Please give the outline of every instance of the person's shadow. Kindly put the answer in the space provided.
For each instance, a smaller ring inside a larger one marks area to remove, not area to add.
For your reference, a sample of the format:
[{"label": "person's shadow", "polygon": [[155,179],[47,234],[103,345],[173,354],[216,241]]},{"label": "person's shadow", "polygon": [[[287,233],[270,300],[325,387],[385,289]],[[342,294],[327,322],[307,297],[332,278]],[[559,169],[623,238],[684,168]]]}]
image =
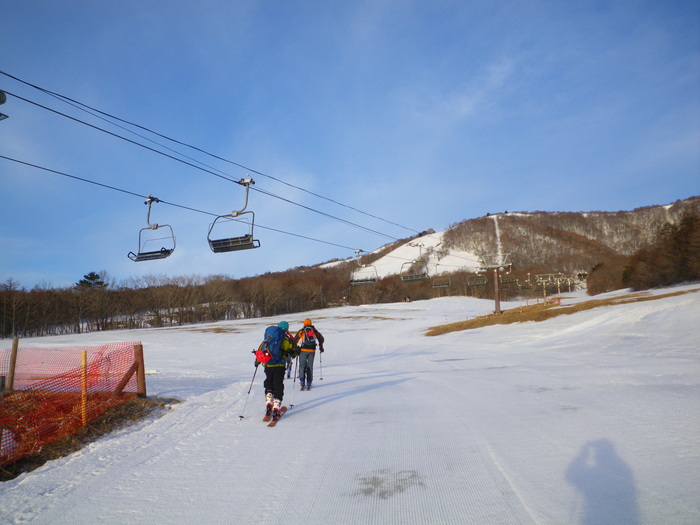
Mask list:
[{"label": "person's shadow", "polygon": [[622,524],[639,525],[640,521],[633,475],[631,469],[616,453],[613,443],[605,438],[590,442],[583,446],[579,454],[569,465],[566,472],[566,480],[578,489],[584,498],[581,525]]}]

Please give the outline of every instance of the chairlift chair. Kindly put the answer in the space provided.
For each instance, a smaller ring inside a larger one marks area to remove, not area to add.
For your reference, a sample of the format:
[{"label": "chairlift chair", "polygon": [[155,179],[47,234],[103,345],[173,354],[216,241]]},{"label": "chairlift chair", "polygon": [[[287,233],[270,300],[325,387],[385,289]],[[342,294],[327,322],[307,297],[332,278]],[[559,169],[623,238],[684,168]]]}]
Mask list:
[{"label": "chairlift chair", "polygon": [[451,280],[449,276],[445,276],[441,277],[437,277],[433,278],[431,286],[433,287],[431,288],[447,288],[451,286]]},{"label": "chairlift chair", "polygon": [[[4,91],[0,90],[0,105],[4,104],[6,102],[7,96],[6,98],[6,94]],[[9,118],[7,114],[0,113],[0,121]]]},{"label": "chairlift chair", "polygon": [[[152,224],[150,220],[151,206],[153,202],[161,202],[150,194],[144,203],[148,205],[147,220],[147,226],[139,231],[139,248],[138,253],[129,252],[128,257],[135,262],[149,261],[167,258],[174,251],[176,242],[172,227],[166,224]],[[144,232],[163,230],[162,235],[158,236],[144,235]],[[160,244],[161,248],[157,248]],[[155,250],[152,246],[156,246]]]},{"label": "chairlift chair", "polygon": [[370,264],[364,265],[360,263],[361,254],[363,250],[357,248],[356,253],[356,258],[359,268],[355,270],[351,273],[350,282],[351,285],[368,285],[375,284],[378,280],[378,273],[375,266]]},{"label": "chairlift chair", "polygon": [[516,278],[509,272],[509,273],[502,275],[499,276],[499,280],[501,284],[507,284],[511,283],[516,282]]},{"label": "chairlift chair", "polygon": [[[207,238],[211,249],[214,253],[221,253],[256,248],[260,247],[260,241],[253,238],[254,220],[254,212],[250,211],[244,211],[247,207],[250,184],[254,184],[252,178],[239,180],[239,184],[244,185],[246,189],[245,200],[243,208],[230,214],[218,216],[210,225]],[[226,237],[215,239],[212,238],[212,232],[218,223],[217,231],[221,229],[220,226],[228,221],[232,221],[246,224],[246,233],[242,235]],[[245,219],[241,219],[241,215],[250,215],[250,220]]]},{"label": "chairlift chair", "polygon": [[376,268],[372,265],[365,265],[352,272],[350,283],[352,285],[367,285],[376,284],[378,280],[378,276]]},{"label": "chairlift chair", "polygon": [[468,278],[467,282],[468,286],[481,286],[487,284],[487,280],[486,277],[482,276],[476,276],[474,277]]},{"label": "chairlift chair", "polygon": [[440,274],[439,268],[439,264],[435,264],[434,269],[432,273],[434,277],[432,279],[431,283],[431,287],[435,289],[438,288],[449,288],[451,285],[451,278],[449,274]]},{"label": "chairlift chair", "polygon": [[416,272],[412,271],[414,266],[418,261],[410,261],[402,264],[401,269],[401,279],[406,282],[423,281],[428,280],[430,277],[427,271],[423,269]]}]

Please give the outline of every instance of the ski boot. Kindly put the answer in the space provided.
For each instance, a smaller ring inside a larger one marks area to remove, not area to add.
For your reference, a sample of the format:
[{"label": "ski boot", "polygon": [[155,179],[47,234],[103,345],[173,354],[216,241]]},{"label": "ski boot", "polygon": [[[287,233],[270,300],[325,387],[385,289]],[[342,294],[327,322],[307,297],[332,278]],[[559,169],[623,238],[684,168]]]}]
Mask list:
[{"label": "ski boot", "polygon": [[269,392],[266,395],[266,416],[270,416],[272,414],[273,406],[273,394]]},{"label": "ski boot", "polygon": [[303,382],[301,382],[301,391],[303,391],[307,388],[305,388],[305,383]]},{"label": "ski boot", "polygon": [[280,417],[280,413],[281,401],[278,399],[274,399],[272,407],[272,420],[275,421],[279,419]]}]

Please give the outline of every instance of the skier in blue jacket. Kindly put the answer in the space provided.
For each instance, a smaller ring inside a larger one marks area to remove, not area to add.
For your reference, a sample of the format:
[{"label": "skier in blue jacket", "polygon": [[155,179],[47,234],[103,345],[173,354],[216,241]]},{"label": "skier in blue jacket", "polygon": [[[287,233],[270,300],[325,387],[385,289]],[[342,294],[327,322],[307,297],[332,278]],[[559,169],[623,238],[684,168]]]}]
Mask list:
[{"label": "skier in blue jacket", "polygon": [[268,327],[265,331],[265,339],[261,344],[256,355],[255,366],[257,367],[262,361],[265,371],[265,379],[264,384],[266,400],[266,415],[275,420],[280,417],[280,409],[284,394],[284,379],[287,355],[296,351],[287,331],[289,327],[287,321],[282,321],[276,326]]}]

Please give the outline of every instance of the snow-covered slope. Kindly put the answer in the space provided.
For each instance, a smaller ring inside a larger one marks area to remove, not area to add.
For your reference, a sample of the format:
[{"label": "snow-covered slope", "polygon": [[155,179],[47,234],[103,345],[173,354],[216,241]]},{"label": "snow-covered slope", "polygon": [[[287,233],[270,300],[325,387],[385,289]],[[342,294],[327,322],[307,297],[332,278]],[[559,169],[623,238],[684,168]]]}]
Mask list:
[{"label": "snow-covered slope", "polygon": [[[32,340],[32,345],[98,344],[118,340],[141,340],[145,347],[150,395],[179,397],[184,400],[163,416],[117,432],[72,455],[0,485],[0,523],[71,524],[80,523],[335,524],[453,524],[700,523],[700,422],[697,411],[700,396],[700,363],[697,322],[700,317],[700,292],[662,299],[601,308],[537,323],[492,327],[429,338],[423,335],[425,328],[490,312],[493,303],[459,296],[408,303],[336,308],[287,317],[293,329],[309,316],[326,337],[325,353],[317,357],[314,390],[300,393],[290,378],[284,400],[291,408],[274,430],[260,422],[263,402],[262,370],[248,393],[254,370],[251,349],[259,342],[265,326],[282,318],[233,321],[171,329],[95,333]],[[699,290],[699,284],[654,292]]]},{"label": "snow-covered slope", "polygon": [[[405,243],[389,252],[365,267],[358,267],[355,273],[357,278],[376,276],[379,280],[392,275],[400,275],[404,273],[410,273],[412,266],[415,262],[414,271],[418,266],[431,277],[448,274],[459,271],[478,272],[482,260],[473,252],[449,249],[444,246],[443,238],[445,231],[442,232],[430,233]],[[349,259],[320,265],[322,267],[330,267],[350,260]],[[380,251],[385,247],[381,247],[373,253]]]},{"label": "snow-covered slope", "polygon": [[461,270],[476,271],[480,265],[480,258],[473,253],[446,249],[443,245],[443,231],[425,235],[401,246],[392,251],[373,263],[380,279],[392,275],[398,275],[402,273],[402,268],[407,271],[413,261],[421,259],[425,260],[425,268],[430,276],[445,274]]}]

